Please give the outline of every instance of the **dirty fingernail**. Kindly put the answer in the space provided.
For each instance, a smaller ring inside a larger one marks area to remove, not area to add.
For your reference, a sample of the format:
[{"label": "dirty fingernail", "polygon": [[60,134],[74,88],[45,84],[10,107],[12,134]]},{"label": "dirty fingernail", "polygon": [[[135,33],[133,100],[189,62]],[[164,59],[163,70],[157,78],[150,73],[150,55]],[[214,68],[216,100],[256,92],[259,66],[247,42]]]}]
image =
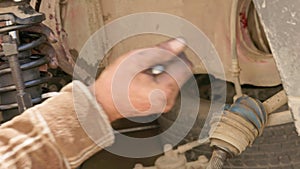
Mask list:
[{"label": "dirty fingernail", "polygon": [[176,38],[170,41],[169,44],[170,48],[175,51],[180,51],[184,49],[185,47],[186,42],[183,38],[179,37],[180,38]]},{"label": "dirty fingernail", "polygon": [[157,45],[157,46],[161,48],[169,51],[177,55],[178,54],[182,52],[186,47],[186,41],[185,39],[181,37],[177,37],[161,43]]},{"label": "dirty fingernail", "polygon": [[178,53],[182,51],[183,51],[186,46],[185,43],[187,42],[182,38],[176,38],[174,39],[170,41],[169,41],[168,45],[172,51]]},{"label": "dirty fingernail", "polygon": [[178,37],[174,39],[176,40],[185,45],[186,45],[186,40],[182,37]]}]

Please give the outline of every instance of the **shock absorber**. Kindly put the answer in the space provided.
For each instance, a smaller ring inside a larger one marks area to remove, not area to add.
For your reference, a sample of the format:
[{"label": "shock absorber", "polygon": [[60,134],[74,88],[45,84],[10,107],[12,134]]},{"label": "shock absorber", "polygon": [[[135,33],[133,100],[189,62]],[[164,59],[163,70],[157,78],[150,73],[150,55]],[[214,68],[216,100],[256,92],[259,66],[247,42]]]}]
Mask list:
[{"label": "shock absorber", "polygon": [[7,121],[26,110],[34,104],[41,102],[42,100],[41,96],[42,92],[41,84],[47,82],[49,78],[44,76],[42,79],[39,69],[40,66],[49,62],[48,58],[44,55],[38,53],[35,49],[48,40],[44,35],[23,30],[24,29],[33,26],[42,22],[45,18],[44,14],[36,12],[27,2],[14,2],[5,0],[0,3],[0,41],[1,43],[0,50],[0,110],[2,113],[2,122]]}]

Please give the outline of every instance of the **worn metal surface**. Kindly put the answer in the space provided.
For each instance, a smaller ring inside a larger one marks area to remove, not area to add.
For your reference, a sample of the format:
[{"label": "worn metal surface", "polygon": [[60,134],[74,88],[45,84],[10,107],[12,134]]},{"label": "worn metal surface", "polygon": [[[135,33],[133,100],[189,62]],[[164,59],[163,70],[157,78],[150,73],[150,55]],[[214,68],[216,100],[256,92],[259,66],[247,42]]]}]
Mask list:
[{"label": "worn metal surface", "polygon": [[226,151],[219,149],[215,149],[217,150],[214,150],[211,158],[206,169],[222,169],[227,158],[227,156],[228,156]]},{"label": "worn metal surface", "polygon": [[263,103],[265,109],[268,114],[270,114],[287,103],[288,99],[287,101],[287,96],[285,92],[285,90],[284,92],[283,90],[279,92],[265,101]]},{"label": "worn metal surface", "polygon": [[45,16],[41,13],[36,12],[30,5],[25,2],[13,3],[15,2],[9,1],[2,1],[0,5],[1,20],[3,19],[7,20],[11,20],[13,23],[22,24],[30,24],[40,22],[44,20],[45,18]]},{"label": "worn metal surface", "polygon": [[[223,1],[215,0],[191,0],[187,1],[183,0],[168,0],[164,1],[150,0],[141,1],[137,0],[126,1],[122,0],[91,0],[85,1],[75,0],[60,4],[59,0],[48,1],[42,0],[40,11],[46,14],[46,24],[59,33],[66,31],[63,37],[68,43],[73,54],[78,53],[88,38],[96,31],[105,24],[109,23],[123,16],[141,12],[159,12],[171,14],[181,17],[189,21],[205,33],[215,46],[219,54],[224,65],[227,81],[233,81],[230,69],[231,67],[230,40],[230,29],[229,24],[232,0]],[[281,83],[279,75],[274,61],[271,55],[263,52],[257,49],[251,40],[248,29],[247,20],[247,13],[251,0],[244,0],[239,2],[239,10],[237,13],[238,21],[237,36],[238,50],[240,65],[242,70],[240,79],[242,84],[253,84],[259,86],[273,86]],[[103,64],[106,65],[120,55],[133,49],[151,46],[167,39],[167,37],[156,35],[148,35],[150,34],[132,37],[125,40],[115,46],[108,55],[108,60]],[[205,73],[206,69],[198,58],[190,49],[186,53],[193,62],[195,66],[194,73]],[[164,29],[161,25],[157,25],[157,30]],[[97,43],[103,43],[104,48],[107,42],[94,42]],[[144,23],[136,23],[137,27]]]},{"label": "worn metal surface", "polygon": [[289,105],[294,117],[296,127],[299,134],[300,132],[300,90],[299,86],[300,82],[300,19],[300,1],[290,0],[274,0],[270,1],[264,0],[254,0],[255,4],[263,25],[269,41],[271,49],[279,71],[281,76],[282,81],[284,88],[287,93],[288,97]]},{"label": "worn metal surface", "polygon": [[75,63],[75,59],[73,55],[71,54],[68,41],[68,36],[64,28],[62,13],[63,15],[62,5],[60,0],[53,0],[49,1],[43,0],[42,2],[41,0],[40,8],[39,6],[41,12],[45,13],[46,19],[43,23],[49,27],[53,30],[54,35],[50,35],[53,36],[58,41],[54,43],[52,43],[53,48],[55,49],[58,61],[59,66],[67,73],[71,75],[73,74],[73,70]]},{"label": "worn metal surface", "polygon": [[184,154],[177,154],[174,150],[173,152],[172,148],[171,144],[169,148],[171,148],[163,155],[158,158],[155,162],[155,166],[148,167],[144,167],[143,165],[139,163],[135,165],[134,169],[203,169],[207,168],[208,163],[208,159],[204,156],[199,156],[197,160],[195,161],[187,162],[186,157],[185,158]]},{"label": "worn metal surface", "polygon": [[18,50],[17,46],[16,41],[12,40],[12,38],[11,37],[7,35],[6,38],[2,38],[4,39],[2,44],[4,53],[7,58],[8,56],[9,65],[11,69],[12,78],[15,84],[17,93],[16,94],[16,99],[18,104],[18,108],[20,113],[24,112],[27,108],[32,107],[31,97],[30,94],[26,93],[25,91],[25,87],[23,77],[21,76],[22,70],[21,72],[20,64],[18,58]]},{"label": "worn metal surface", "polygon": [[[208,1],[204,0],[191,0],[187,1],[181,0],[171,0],[158,3],[154,0],[141,1],[137,0],[130,1],[114,0],[102,0],[103,9],[103,13],[105,17],[105,24],[117,18],[139,12],[162,12],[172,14],[183,18],[189,21],[206,34],[214,45],[219,54],[224,66],[226,77],[228,81],[233,81],[231,70],[230,33],[230,17],[232,0],[225,1],[213,0]],[[237,13],[238,28],[237,41],[240,66],[242,70],[240,78],[242,84],[254,84],[260,86],[272,86],[280,83],[280,79],[277,73],[274,61],[271,56],[249,47],[249,39],[247,31],[247,26],[243,25],[241,21],[247,20],[247,7],[251,1],[245,0],[239,4],[239,10]],[[112,50],[112,57],[118,56],[121,54],[134,48],[148,46],[158,43],[163,37],[155,37],[151,35],[146,36],[144,35],[139,37],[133,37],[123,41]],[[202,63],[192,51],[188,50],[187,54],[194,64],[195,66],[194,73],[205,73],[206,71]],[[161,25],[158,25],[158,31],[165,28]],[[140,23],[136,23],[138,28]],[[239,15],[240,12],[244,15]]]}]

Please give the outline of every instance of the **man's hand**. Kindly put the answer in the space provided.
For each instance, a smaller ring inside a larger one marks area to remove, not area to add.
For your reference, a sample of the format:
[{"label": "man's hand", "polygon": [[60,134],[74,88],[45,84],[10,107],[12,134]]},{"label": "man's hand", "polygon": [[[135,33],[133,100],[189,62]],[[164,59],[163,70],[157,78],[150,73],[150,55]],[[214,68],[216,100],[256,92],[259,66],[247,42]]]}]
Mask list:
[{"label": "man's hand", "polygon": [[[182,53],[185,48],[184,40],[180,38],[176,39],[173,39],[151,48],[146,48],[132,51],[121,56],[105,69],[97,80],[90,88],[95,95],[98,102],[107,114],[111,122],[112,121],[124,117],[142,116],[169,111],[173,106],[180,88],[192,74],[190,69],[192,65],[186,57]],[[157,65],[162,65],[165,69],[165,71],[156,75],[151,73],[151,68]]]}]

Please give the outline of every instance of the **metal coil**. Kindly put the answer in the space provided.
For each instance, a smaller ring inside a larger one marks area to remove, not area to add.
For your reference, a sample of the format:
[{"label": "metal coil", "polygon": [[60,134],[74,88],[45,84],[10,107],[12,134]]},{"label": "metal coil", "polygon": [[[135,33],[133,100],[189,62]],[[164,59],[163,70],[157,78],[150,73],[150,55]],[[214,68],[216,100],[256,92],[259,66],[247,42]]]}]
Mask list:
[{"label": "metal coil", "polygon": [[[23,32],[19,33],[19,37],[20,45],[18,45],[18,57],[22,74],[23,79],[24,81],[25,91],[31,95],[31,100],[32,104],[36,104],[42,101],[41,95],[42,93],[41,84],[47,83],[50,79],[50,77],[41,77],[39,69],[40,66],[48,63],[50,59],[46,56],[41,54],[32,54],[32,50],[37,47],[46,42],[46,37],[40,34],[34,33],[29,33]],[[2,115],[5,122],[10,119],[14,116],[20,113],[18,110],[18,105],[16,99],[16,86],[12,80],[11,73],[11,69],[9,65],[5,56],[1,56],[2,63],[0,67],[0,111],[2,111]],[[9,28],[1,28],[0,33],[10,31],[14,28],[13,30],[20,28],[28,27],[28,25],[24,26],[19,25],[14,27],[9,25]]]}]

